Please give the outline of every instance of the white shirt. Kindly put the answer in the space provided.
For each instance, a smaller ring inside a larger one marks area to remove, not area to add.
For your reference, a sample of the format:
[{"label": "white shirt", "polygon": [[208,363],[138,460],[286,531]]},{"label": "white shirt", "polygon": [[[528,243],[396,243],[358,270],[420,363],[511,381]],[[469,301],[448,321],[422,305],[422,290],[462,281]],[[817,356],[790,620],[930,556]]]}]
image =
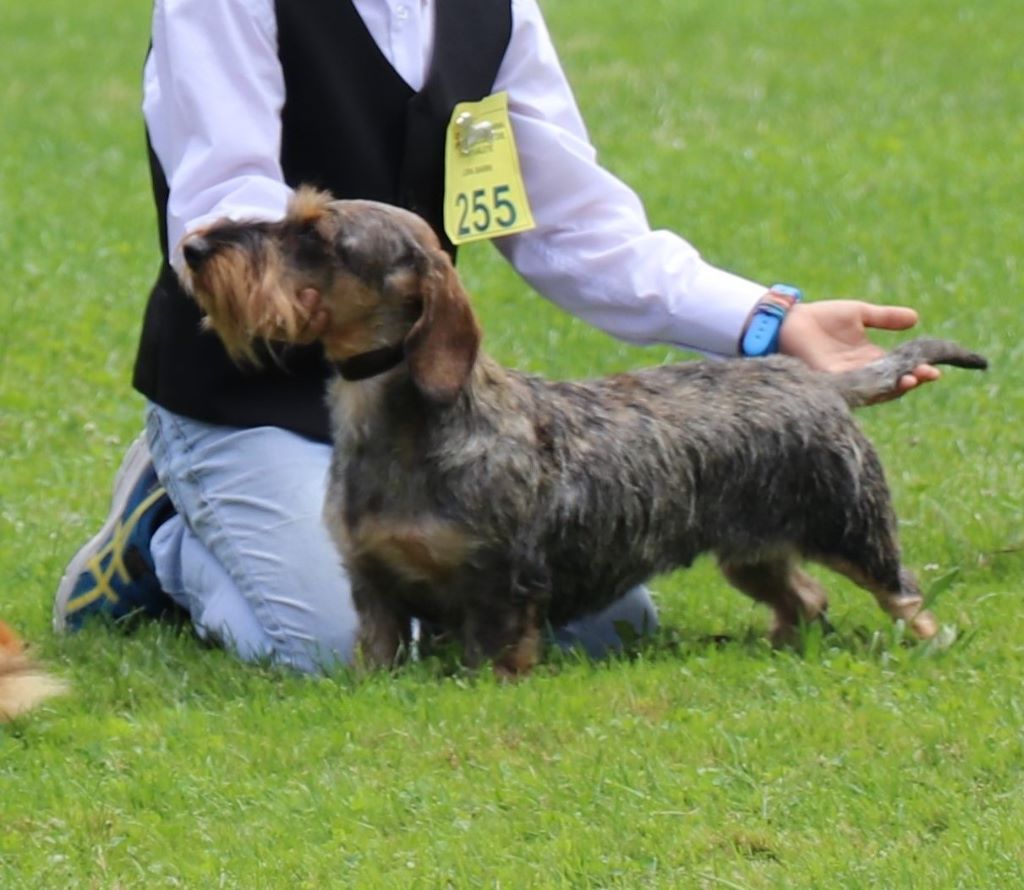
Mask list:
[{"label": "white shirt", "polygon": [[[509,92],[510,118],[536,229],[495,240],[498,249],[533,287],[569,312],[621,339],[640,344],[660,342],[721,355],[735,355],[742,327],[764,287],[708,265],[688,242],[668,231],[652,231],[637,194],[600,166],[535,0],[512,0],[513,32],[493,90]],[[284,82],[277,53],[274,0],[155,0],[152,49],[145,68],[143,110],[153,147],[169,182],[168,239],[179,263],[176,247],[187,233],[219,218],[272,220],[282,217],[291,191],[284,182],[279,158]],[[431,59],[435,0],[352,0],[369,31],[392,66],[415,91],[422,88]]]}]

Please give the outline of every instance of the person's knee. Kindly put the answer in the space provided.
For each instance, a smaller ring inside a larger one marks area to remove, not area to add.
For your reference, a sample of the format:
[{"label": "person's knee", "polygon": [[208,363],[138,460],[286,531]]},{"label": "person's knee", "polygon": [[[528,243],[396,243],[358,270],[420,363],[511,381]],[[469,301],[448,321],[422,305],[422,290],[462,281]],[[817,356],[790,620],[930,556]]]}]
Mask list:
[{"label": "person's knee", "polygon": [[267,627],[246,603],[227,603],[223,597],[207,602],[200,614],[193,614],[193,621],[200,636],[233,652],[244,661],[263,662],[290,667],[306,673],[319,673],[350,665],[354,658],[357,634],[354,618],[343,614],[317,616],[310,626],[298,626],[290,622],[274,621]]},{"label": "person's knee", "polygon": [[601,611],[581,618],[571,622],[553,632],[553,643],[564,649],[581,648],[590,658],[601,658],[621,651],[623,646],[622,629],[630,626],[634,635],[644,635],[655,631],[659,624],[657,610],[648,588],[641,585],[630,590],[622,597]]},{"label": "person's knee", "polygon": [[275,573],[269,578],[248,577],[241,587],[271,651],[271,660],[305,671],[322,671],[353,663],[357,641],[358,617],[350,592],[348,580],[335,555],[307,553],[308,562],[299,564],[292,573]]},{"label": "person's knee", "polygon": [[271,638],[273,647],[272,660],[305,672],[319,673],[348,666],[353,664],[357,642],[357,623],[354,615],[322,615],[318,617],[315,629],[296,631],[280,631]]}]

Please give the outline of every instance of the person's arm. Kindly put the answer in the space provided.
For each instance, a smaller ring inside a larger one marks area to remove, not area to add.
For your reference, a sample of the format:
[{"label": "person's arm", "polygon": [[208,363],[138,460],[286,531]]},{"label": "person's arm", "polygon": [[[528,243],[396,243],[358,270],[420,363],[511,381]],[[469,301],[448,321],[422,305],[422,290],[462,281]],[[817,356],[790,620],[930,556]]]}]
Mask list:
[{"label": "person's arm", "polygon": [[621,339],[642,344],[662,342],[720,355],[736,355],[740,332],[754,305],[767,288],[707,264],[692,245],[672,232],[651,230],[641,201],[627,185],[600,166],[535,0],[513,0],[513,33],[494,91],[508,90],[510,113],[528,196],[537,227],[531,231],[496,240],[496,246],[533,287],[571,313]]},{"label": "person's arm", "polygon": [[[639,343],[663,342],[721,356],[737,355],[743,331],[765,287],[706,264],[692,245],[671,232],[650,230],[641,201],[631,189],[600,166],[535,0],[513,0],[514,32],[494,89],[509,92],[510,112],[528,195],[537,225],[535,230],[496,240],[497,247],[537,290],[570,312],[621,339]],[[780,336],[780,351],[800,358],[818,370],[840,371],[875,359],[884,351],[867,339],[866,329],[904,330],[917,323],[913,309],[842,300],[798,304],[783,324]],[[938,377],[938,370],[923,366],[901,382],[900,392]]]},{"label": "person's arm", "polygon": [[276,24],[272,0],[156,0],[153,16],[152,46],[145,68],[143,108],[151,143],[168,180],[170,192],[167,215],[169,246],[174,264],[180,264],[179,243],[186,233],[220,218],[273,220],[282,217],[291,194],[280,169],[279,152],[284,85],[276,48]]}]

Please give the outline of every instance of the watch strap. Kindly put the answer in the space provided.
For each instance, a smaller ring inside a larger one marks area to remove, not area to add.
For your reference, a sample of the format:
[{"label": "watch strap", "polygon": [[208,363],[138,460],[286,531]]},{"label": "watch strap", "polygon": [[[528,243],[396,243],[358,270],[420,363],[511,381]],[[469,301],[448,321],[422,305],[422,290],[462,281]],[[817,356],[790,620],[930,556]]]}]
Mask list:
[{"label": "watch strap", "polygon": [[802,292],[797,288],[782,284],[777,284],[772,286],[756,305],[750,320],[741,338],[740,351],[743,356],[756,357],[771,355],[778,351],[779,332],[786,316],[793,306],[802,299]]}]

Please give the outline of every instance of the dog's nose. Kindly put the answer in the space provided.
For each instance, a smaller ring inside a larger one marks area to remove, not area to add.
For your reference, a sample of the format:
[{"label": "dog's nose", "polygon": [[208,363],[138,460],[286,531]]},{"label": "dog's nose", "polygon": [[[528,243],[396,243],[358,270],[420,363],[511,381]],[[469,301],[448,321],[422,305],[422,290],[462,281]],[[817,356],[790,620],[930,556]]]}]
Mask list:
[{"label": "dog's nose", "polygon": [[198,235],[189,238],[183,245],[182,248],[184,259],[187,265],[191,270],[196,271],[202,264],[211,252],[211,244],[204,238]]}]

